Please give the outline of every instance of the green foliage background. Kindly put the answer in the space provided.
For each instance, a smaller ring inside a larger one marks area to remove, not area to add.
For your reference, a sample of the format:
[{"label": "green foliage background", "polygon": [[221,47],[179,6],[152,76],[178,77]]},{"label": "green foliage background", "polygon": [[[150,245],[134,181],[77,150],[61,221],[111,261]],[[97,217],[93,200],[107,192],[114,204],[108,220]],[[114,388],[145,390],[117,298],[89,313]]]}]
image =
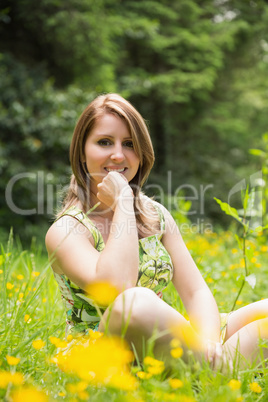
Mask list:
[{"label": "green foliage background", "polygon": [[[206,193],[205,216],[213,222],[217,222],[222,215],[213,199],[214,195],[225,201],[229,191],[240,180],[261,169],[256,158],[248,154],[248,149],[261,147],[261,137],[267,130],[267,116],[268,97],[267,84],[268,62],[268,3],[263,0],[172,0],[145,1],[133,0],[67,0],[63,2],[56,0],[2,0],[0,8],[0,239],[4,238],[11,227],[26,243],[33,235],[43,239],[57,203],[56,193],[68,183],[70,172],[68,158],[68,148],[76,120],[87,104],[99,93],[115,91],[128,98],[138,109],[148,122],[157,158],[149,183],[161,185],[167,191],[167,170],[172,171],[172,191],[186,183],[199,188],[200,184],[213,186]],[[20,209],[37,209],[36,213],[26,216],[13,212],[7,202],[6,189],[12,178],[23,171],[30,175],[15,182],[12,191],[13,202]],[[40,183],[42,175],[43,189],[37,187],[37,176]],[[193,202],[192,208],[198,210],[198,205]],[[190,216],[196,220],[199,213]],[[44,189],[44,203],[41,194]],[[192,197],[192,192],[184,194]]]}]

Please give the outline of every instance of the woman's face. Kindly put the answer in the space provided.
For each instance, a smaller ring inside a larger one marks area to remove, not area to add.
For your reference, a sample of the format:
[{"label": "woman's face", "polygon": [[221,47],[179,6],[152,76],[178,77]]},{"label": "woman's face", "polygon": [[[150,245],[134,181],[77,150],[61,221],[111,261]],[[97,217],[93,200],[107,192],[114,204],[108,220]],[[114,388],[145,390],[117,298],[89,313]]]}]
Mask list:
[{"label": "woman's face", "polygon": [[111,171],[116,171],[124,175],[129,183],[134,177],[138,170],[140,161],[138,156],[134,151],[132,139],[126,123],[118,117],[112,114],[105,114],[96,122],[85,143],[84,154],[86,165],[91,178],[91,188],[95,193],[96,189],[96,185],[100,183],[105,176]]}]

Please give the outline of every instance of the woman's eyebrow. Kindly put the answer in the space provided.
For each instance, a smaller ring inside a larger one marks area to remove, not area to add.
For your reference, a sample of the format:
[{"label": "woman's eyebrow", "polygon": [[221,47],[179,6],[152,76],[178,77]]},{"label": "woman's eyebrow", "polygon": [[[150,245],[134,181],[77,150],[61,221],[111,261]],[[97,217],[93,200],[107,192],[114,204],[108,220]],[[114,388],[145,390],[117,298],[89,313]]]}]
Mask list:
[{"label": "woman's eyebrow", "polygon": [[[109,134],[101,133],[97,133],[96,135],[100,137],[114,138],[114,136]],[[132,140],[132,137],[128,136],[129,137],[124,137],[123,140]]]}]

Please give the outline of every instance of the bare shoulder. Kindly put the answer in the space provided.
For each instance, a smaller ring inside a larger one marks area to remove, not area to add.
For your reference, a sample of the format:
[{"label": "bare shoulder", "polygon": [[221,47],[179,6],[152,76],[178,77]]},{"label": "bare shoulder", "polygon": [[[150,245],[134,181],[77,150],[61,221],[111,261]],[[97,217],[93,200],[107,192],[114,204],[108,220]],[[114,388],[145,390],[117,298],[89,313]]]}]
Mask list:
[{"label": "bare shoulder", "polygon": [[60,243],[66,240],[66,243],[69,243],[68,239],[72,239],[72,242],[75,238],[79,238],[80,241],[83,236],[88,240],[92,240],[92,236],[89,230],[81,223],[73,217],[65,215],[52,224],[47,233],[45,239],[46,246],[49,251],[53,251],[57,247],[58,247]]}]

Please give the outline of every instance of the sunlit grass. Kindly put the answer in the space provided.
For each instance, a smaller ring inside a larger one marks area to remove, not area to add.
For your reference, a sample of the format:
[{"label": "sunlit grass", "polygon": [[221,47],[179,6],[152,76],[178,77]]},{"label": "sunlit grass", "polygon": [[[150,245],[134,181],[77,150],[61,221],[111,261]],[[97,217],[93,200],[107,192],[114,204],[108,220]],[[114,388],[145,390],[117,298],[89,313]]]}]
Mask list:
[{"label": "sunlit grass", "polygon": [[[20,246],[13,246],[11,237],[9,243],[1,247],[0,256],[0,283],[1,287],[0,326],[0,400],[11,401],[110,401],[180,401],[184,402],[203,401],[265,401],[268,387],[267,372],[265,367],[257,370],[253,367],[239,372],[235,370],[227,374],[213,372],[206,363],[197,363],[189,351],[186,364],[183,359],[183,351],[178,340],[174,339],[170,345],[171,355],[171,362],[169,366],[149,355],[137,364],[127,346],[118,339],[110,338],[98,333],[90,333],[87,338],[74,339],[70,336],[65,340],[65,315],[58,289],[45,255],[41,254],[37,246],[33,246],[30,250],[22,250]],[[232,232],[223,232],[219,234],[187,236],[186,243],[217,301],[221,312],[229,311],[239,288],[240,276],[243,272],[242,259]],[[237,308],[258,299],[267,297],[268,278],[266,237],[260,235],[250,241],[252,253],[250,261],[250,271],[256,275],[256,285],[253,290],[247,283],[238,301]],[[164,299],[184,314],[184,308],[171,284],[164,292]]]}]

